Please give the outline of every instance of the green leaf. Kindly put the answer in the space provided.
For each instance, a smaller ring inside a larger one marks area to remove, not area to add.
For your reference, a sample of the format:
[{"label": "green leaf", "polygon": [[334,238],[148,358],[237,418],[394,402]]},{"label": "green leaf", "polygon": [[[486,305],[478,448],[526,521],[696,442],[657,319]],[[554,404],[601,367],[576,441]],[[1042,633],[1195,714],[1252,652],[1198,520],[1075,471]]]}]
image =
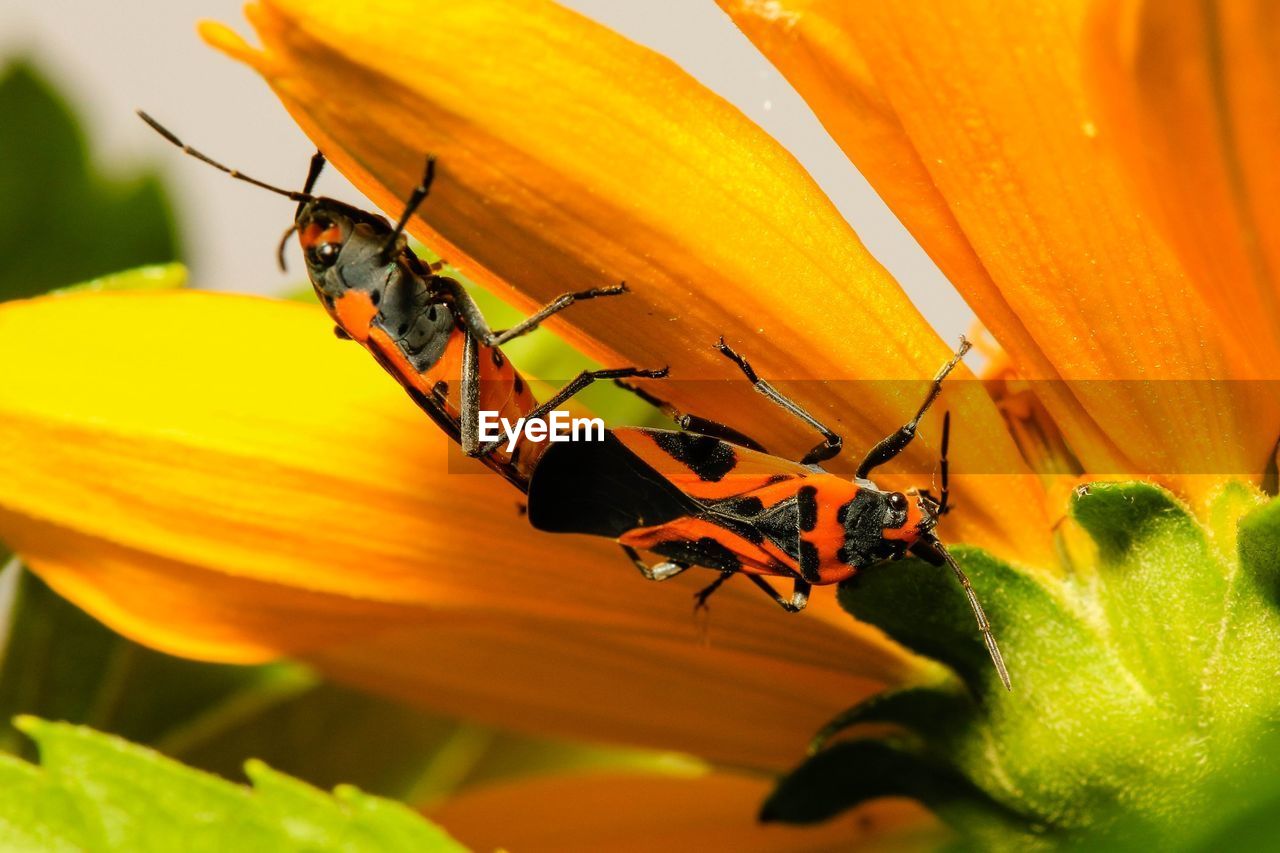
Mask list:
[{"label": "green leaf", "polygon": [[122,180],[102,176],[90,161],[87,146],[71,109],[31,66],[19,61],[0,73],[0,126],[15,130],[0,134],[0,255],[0,300],[30,296],[117,270],[177,260],[178,249],[169,201],[158,180],[150,173]]},{"label": "green leaf", "polygon": [[442,831],[403,806],[346,789],[330,796],[256,763],[247,769],[255,784],[251,790],[184,766],[147,749],[86,728],[25,717],[16,724],[37,742],[43,762],[39,770],[14,759],[0,759],[0,780],[6,782],[6,796],[0,799],[0,846],[7,850],[81,849],[135,851],[206,850],[458,851],[464,849]]},{"label": "green leaf", "polygon": [[62,295],[86,292],[127,291],[154,291],[186,287],[188,279],[188,272],[185,266],[177,262],[167,264],[155,264],[115,273],[50,291],[50,295]]}]

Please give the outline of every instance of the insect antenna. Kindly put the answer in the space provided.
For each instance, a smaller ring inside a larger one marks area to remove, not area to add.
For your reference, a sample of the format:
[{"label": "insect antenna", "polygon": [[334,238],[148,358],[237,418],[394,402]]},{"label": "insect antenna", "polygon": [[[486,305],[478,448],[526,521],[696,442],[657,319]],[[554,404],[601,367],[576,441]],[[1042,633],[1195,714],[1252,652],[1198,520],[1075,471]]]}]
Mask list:
[{"label": "insect antenna", "polygon": [[225,173],[234,178],[299,202],[309,201],[313,198],[309,193],[286,190],[259,180],[224,165],[186,144],[174,134],[143,111],[137,110],[138,116],[164,138],[187,154]]},{"label": "insect antenna", "polygon": [[939,540],[931,543],[941,554],[954,573],[964,590],[972,611],[975,617],[985,645],[1002,683],[1008,691],[1012,690],[1009,674],[987,618],[979,600],[966,575],[955,559]]},{"label": "insect antenna", "polygon": [[428,155],[426,162],[425,171],[422,179],[412,192],[408,200],[404,211],[382,246],[382,253],[385,257],[392,251],[400,235],[415,212],[428,195],[435,176],[435,165],[436,161],[434,155]]},{"label": "insect antenna", "polygon": [[276,252],[279,269],[283,272],[288,271],[286,260],[286,251],[290,237],[299,230],[296,222],[288,227],[280,239]]}]

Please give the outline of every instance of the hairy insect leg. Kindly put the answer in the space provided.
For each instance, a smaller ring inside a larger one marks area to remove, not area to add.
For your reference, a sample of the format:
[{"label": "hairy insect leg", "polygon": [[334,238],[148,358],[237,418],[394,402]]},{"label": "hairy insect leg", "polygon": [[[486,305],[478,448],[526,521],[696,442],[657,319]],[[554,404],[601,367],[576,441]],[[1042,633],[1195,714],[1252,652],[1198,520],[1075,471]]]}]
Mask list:
[{"label": "hairy insect leg", "polygon": [[542,322],[577,302],[590,300],[595,298],[621,295],[629,292],[625,282],[618,285],[565,293],[560,295],[536,312],[505,331],[493,332],[491,338],[485,340],[486,346],[499,346],[515,338],[535,330]]},{"label": "hairy insect leg", "polygon": [[307,174],[302,191],[304,194],[311,195],[315,185],[327,162],[325,156],[322,151],[318,150],[312,155]]},{"label": "hairy insect leg", "polygon": [[621,549],[645,578],[652,581],[663,581],[676,576],[689,568],[690,564],[672,560],[666,561],[649,566],[641,557],[635,549],[625,545],[620,545]]},{"label": "hairy insect leg", "polygon": [[[525,420],[529,421],[541,419],[595,382],[606,379],[629,378],[663,378],[668,374],[668,367],[657,369],[621,368],[583,371],[547,400],[525,415]],[[478,405],[472,409],[469,418],[467,414],[465,393],[467,385],[466,360],[464,356],[463,387],[464,396],[463,423],[464,451],[467,446],[465,441],[468,425],[478,436]],[[496,441],[482,447],[478,447],[475,453],[468,451],[468,455],[484,456],[491,452],[500,444]],[[469,342],[475,339],[468,334]],[[478,377],[474,380],[478,387]]]},{"label": "hairy insect leg", "polygon": [[481,448],[479,437],[479,388],[478,343],[473,335],[464,333],[463,357],[461,367],[460,400],[460,442],[466,455],[472,457],[484,456],[498,446],[498,441]]},{"label": "hairy insect leg", "polygon": [[694,594],[695,601],[694,612],[708,609],[707,599],[727,581],[736,572],[731,571],[723,571],[717,579],[705,587],[701,590]]},{"label": "hairy insect leg", "polygon": [[794,580],[792,597],[788,599],[779,594],[774,587],[761,577],[747,573],[748,579],[767,594],[786,611],[790,613],[799,612],[806,607],[811,587],[809,583],[798,578]]},{"label": "hairy insect leg", "polygon": [[576,303],[596,298],[619,295],[629,292],[625,284],[562,294],[529,317],[509,329],[499,332],[491,330],[485,317],[473,298],[458,281],[443,275],[434,275],[428,284],[435,290],[447,294],[453,308],[461,318],[463,323],[482,344],[489,347],[499,346],[511,340],[534,330],[546,319]]},{"label": "hairy insect leg", "polygon": [[659,379],[667,376],[670,368],[646,369],[628,367],[619,368],[583,371],[559,390],[553,396],[529,413],[526,417],[529,421],[540,418],[560,406],[595,382],[608,379],[633,378]]},{"label": "hairy insect leg", "polygon": [[912,419],[897,430],[877,443],[867,454],[858,467],[856,476],[865,479],[873,469],[893,459],[905,449],[915,437],[919,422],[935,401],[942,391],[942,383],[969,350],[971,345],[962,335],[959,347],[953,356],[940,370],[933,380],[925,399]]},{"label": "hairy insect leg", "polygon": [[767,449],[759,442],[747,435],[719,422],[682,412],[670,403],[644,389],[633,386],[621,380],[613,380],[617,386],[633,394],[661,411],[674,422],[680,430],[710,436],[746,448],[767,453]]},{"label": "hairy insect leg", "polygon": [[716,345],[716,349],[737,365],[756,390],[774,403],[823,435],[824,440],[808,452],[801,460],[802,464],[815,465],[833,458],[839,454],[843,445],[843,438],[818,420],[800,405],[781,393],[765,380],[759,378],[754,369],[747,360],[727,345],[722,337]]},{"label": "hairy insect leg", "polygon": [[[949,463],[948,458],[950,431],[950,413],[946,412],[944,416],[939,464],[940,478],[940,496],[937,500],[937,508],[935,513],[938,517],[951,512],[949,481]],[[928,489],[919,491],[922,496],[933,499],[932,493]]]}]

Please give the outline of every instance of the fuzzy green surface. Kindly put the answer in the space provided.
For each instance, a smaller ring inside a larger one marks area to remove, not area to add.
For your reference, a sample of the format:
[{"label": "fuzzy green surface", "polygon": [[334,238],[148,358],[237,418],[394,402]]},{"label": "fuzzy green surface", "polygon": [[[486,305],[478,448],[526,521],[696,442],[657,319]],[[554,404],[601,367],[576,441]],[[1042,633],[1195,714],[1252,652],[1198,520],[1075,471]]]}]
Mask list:
[{"label": "fuzzy green surface", "polygon": [[[763,809],[767,820],[816,821],[878,795],[906,795],[925,802],[972,844],[987,849],[1057,848],[1083,845],[1192,847],[1216,831],[1227,831],[1234,816],[1279,789],[1264,782],[1277,778],[1269,734],[1280,715],[1280,505],[1242,483],[1225,485],[1199,519],[1169,493],[1147,483],[1097,484],[1077,491],[1069,511],[1078,536],[1063,581],[1024,571],[973,548],[954,549],[982,599],[1008,660],[1014,691],[1003,691],[981,645],[972,617],[951,574],[914,560],[879,566],[841,588],[840,601],[849,612],[948,668],[938,681],[872,699],[833,722],[820,741],[846,728],[841,741],[817,753],[783,780]],[[859,738],[859,723],[896,723],[898,734]]]}]

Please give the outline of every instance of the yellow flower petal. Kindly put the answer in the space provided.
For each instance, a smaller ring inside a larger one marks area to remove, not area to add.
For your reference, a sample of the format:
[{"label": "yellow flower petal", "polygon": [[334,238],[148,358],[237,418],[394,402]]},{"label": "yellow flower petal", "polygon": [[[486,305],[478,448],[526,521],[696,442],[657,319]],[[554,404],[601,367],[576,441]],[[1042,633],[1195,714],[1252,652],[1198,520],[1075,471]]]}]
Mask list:
[{"label": "yellow flower petal", "polygon": [[1204,297],[1241,338],[1260,348],[1274,366],[1280,334],[1280,166],[1275,153],[1280,134],[1280,32],[1273,3],[1262,0],[1232,0],[1228,2],[1108,0],[1096,3],[1089,44],[1092,93],[1105,119],[1102,123],[1122,155],[1147,210],[1163,228]]},{"label": "yellow flower petal", "polygon": [[[224,27],[205,25],[205,39],[260,70],[302,127],[346,174],[384,210],[395,212],[417,178],[426,150],[440,157],[438,185],[413,232],[484,283],[517,286],[525,306],[571,289],[625,278],[633,294],[565,312],[574,340],[605,364],[671,365],[673,381],[650,389],[697,413],[745,428],[773,449],[799,454],[815,437],[758,398],[711,345],[722,334],[744,351],[767,378],[838,380],[927,378],[946,358],[953,345],[940,341],[795,160],[742,115],[666,60],[553,3],[497,0],[419,4],[390,0],[323,8],[298,0],[272,0],[248,7],[264,48],[256,52]],[[1049,561],[1043,525],[1024,521],[1045,519],[1034,477],[976,477],[958,485],[960,512],[949,521],[949,533],[1031,561]],[[920,386],[808,383],[793,388],[799,398],[848,436],[851,458],[901,423],[919,402]],[[957,446],[953,470],[1026,475],[994,407],[978,391],[955,405],[968,439]],[[915,484],[935,466],[937,447],[926,439],[903,463]]]},{"label": "yellow flower petal", "polygon": [[608,541],[535,533],[517,511],[518,493],[479,465],[446,455],[448,441],[359,347],[334,340],[319,307],[192,291],[76,295],[0,305],[0,359],[24,368],[0,373],[0,535],[60,592],[125,634],[163,650],[212,660],[250,662],[294,655],[343,680],[433,707],[508,726],[699,752],[729,763],[781,767],[795,760],[808,733],[826,717],[885,684],[918,676],[923,665],[840,613],[829,590],[816,593],[812,613],[790,617],[748,584],[730,584],[714,598],[705,646],[690,595],[711,577],[702,571],[658,585],[643,581]]},{"label": "yellow flower petal", "polygon": [[[1258,378],[1274,360],[1272,342],[1244,348],[1185,278],[1180,265],[1134,209],[1122,170],[1084,99],[1081,53],[1085,3],[1037,2],[1013,14],[989,0],[925,3],[838,3],[833,0],[780,0],[768,3],[724,4],[801,89],[841,137],[846,149],[944,267],[1026,376],[1036,379],[1064,378],[1088,418],[1082,418],[1053,385],[1036,387],[1088,471],[1149,474],[1193,491],[1202,487],[1187,473],[1260,474],[1280,426],[1280,408],[1265,393],[1214,385],[1212,380]],[[852,103],[854,121],[830,117]],[[1159,385],[1115,380],[1182,380]],[[899,167],[907,185],[895,186],[894,168]],[[842,102],[835,89],[850,89]]]},{"label": "yellow flower petal", "polygon": [[467,791],[429,813],[431,818],[472,849],[594,853],[603,850],[619,853],[661,850],[731,850],[737,853],[761,853],[779,851],[934,850],[948,835],[919,805],[903,800],[880,800],[815,827],[759,825],[754,817],[772,785],[766,780],[720,773],[690,778],[648,774],[589,774],[505,782]]}]

